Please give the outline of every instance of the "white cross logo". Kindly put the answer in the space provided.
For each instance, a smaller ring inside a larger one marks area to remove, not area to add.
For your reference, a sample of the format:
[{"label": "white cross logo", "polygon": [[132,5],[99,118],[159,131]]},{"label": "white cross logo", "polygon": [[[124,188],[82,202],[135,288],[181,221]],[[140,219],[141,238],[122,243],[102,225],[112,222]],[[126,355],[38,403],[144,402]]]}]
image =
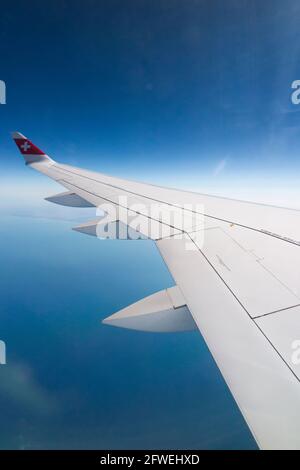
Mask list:
[{"label": "white cross logo", "polygon": [[21,148],[25,151],[23,152],[27,152],[27,150],[31,148],[31,146],[27,141],[22,145],[21,144]]}]

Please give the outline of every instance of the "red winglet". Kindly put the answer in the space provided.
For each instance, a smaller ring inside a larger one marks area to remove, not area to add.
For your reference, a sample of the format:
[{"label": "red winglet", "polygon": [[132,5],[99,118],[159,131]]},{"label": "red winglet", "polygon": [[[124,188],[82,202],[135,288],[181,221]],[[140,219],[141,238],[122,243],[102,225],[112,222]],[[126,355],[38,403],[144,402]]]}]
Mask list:
[{"label": "red winglet", "polygon": [[12,135],[13,138],[20,151],[23,156],[32,155],[37,155],[41,156],[46,154],[36,146],[28,139],[25,136],[18,132],[14,132]]}]

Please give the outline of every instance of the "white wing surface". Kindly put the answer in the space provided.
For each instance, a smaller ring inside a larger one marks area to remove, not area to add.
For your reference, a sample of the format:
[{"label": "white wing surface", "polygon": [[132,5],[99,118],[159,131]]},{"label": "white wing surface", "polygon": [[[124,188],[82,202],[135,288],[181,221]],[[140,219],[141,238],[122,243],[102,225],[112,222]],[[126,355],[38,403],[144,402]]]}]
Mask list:
[{"label": "white wing surface", "polygon": [[[128,239],[137,234],[154,240],[176,283],[175,287],[155,294],[105,319],[105,323],[122,327],[151,331],[185,331],[198,327],[210,350],[259,446],[264,449],[300,449],[300,211],[176,190],[117,178],[57,163],[45,154],[20,133],[14,133],[13,138],[29,166],[55,180],[68,190],[47,200],[60,204],[78,207],[112,205],[116,211],[116,217],[108,223],[119,229],[125,226]],[[100,218],[74,228],[79,231],[92,235],[99,235]],[[139,218],[139,224],[134,223],[134,218]],[[177,217],[179,209],[181,219]]]}]

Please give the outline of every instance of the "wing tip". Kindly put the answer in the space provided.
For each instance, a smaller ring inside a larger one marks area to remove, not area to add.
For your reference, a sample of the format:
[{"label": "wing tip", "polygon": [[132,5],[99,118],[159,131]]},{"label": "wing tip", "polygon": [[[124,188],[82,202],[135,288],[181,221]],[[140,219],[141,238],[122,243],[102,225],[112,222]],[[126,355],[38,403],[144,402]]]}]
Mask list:
[{"label": "wing tip", "polygon": [[49,156],[34,144],[25,136],[19,132],[15,131],[11,133],[11,134],[14,141],[20,152],[24,158],[27,165],[28,164],[44,161],[50,162],[54,162]]},{"label": "wing tip", "polygon": [[14,140],[18,139],[27,140],[27,139],[22,133],[15,131],[10,133],[12,134],[11,135]]}]

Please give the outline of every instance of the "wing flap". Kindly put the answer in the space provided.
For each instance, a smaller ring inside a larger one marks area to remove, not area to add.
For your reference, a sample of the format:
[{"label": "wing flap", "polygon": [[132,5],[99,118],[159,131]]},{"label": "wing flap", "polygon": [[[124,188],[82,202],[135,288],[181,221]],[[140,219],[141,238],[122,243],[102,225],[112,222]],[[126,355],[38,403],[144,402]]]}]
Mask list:
[{"label": "wing flap", "polygon": [[[204,232],[203,236],[199,240],[199,234],[195,232],[194,241],[198,248],[200,249],[227,286],[239,300],[243,307],[252,318],[265,314],[294,306],[300,303],[299,297],[270,270],[265,267],[252,251],[245,248],[241,240],[238,244],[234,237],[235,229],[224,231],[221,226]],[[294,251],[300,251],[295,246]]]},{"label": "wing flap", "polygon": [[269,339],[292,370],[296,376],[300,379],[300,305],[294,307],[260,317],[255,320],[258,326]]},{"label": "wing flap", "polygon": [[159,240],[157,245],[176,283],[180,287],[192,315],[245,418],[260,447],[266,449],[291,449],[300,447],[300,420],[294,417],[300,417],[300,404],[299,381],[280,353],[243,307],[239,300],[228,287],[201,251],[186,250],[185,240]]}]

